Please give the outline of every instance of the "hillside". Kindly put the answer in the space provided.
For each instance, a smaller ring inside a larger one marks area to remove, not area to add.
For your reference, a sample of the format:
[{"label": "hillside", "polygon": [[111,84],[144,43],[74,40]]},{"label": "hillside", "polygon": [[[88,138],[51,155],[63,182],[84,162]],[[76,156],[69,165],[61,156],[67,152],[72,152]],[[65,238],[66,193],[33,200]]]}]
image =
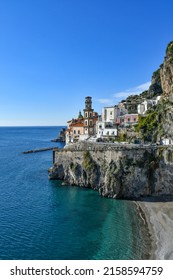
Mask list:
[{"label": "hillside", "polygon": [[147,116],[139,116],[139,122],[137,126],[136,125],[136,130],[141,133],[141,137],[146,141],[159,142],[163,139],[167,139],[171,142],[173,138],[173,41],[168,44],[166,51],[166,55],[164,59],[163,64],[161,64],[159,69],[154,72],[152,78],[152,83],[148,91],[140,94],[140,97],[144,97],[147,99],[153,99],[159,95],[161,95],[160,103],[149,111],[148,112]]}]

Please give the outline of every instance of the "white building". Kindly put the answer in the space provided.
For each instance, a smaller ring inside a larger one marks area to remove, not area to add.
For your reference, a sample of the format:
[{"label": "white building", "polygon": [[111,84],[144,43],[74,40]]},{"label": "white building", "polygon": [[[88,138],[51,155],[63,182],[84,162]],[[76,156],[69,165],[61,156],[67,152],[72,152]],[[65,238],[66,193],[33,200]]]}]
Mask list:
[{"label": "white building", "polygon": [[152,108],[153,106],[157,105],[158,101],[159,103],[160,97],[159,95],[155,100],[146,100],[140,104],[139,104],[137,108],[138,112],[138,114],[141,114],[142,115],[146,113],[148,109]]},{"label": "white building", "polygon": [[161,144],[166,145],[173,145],[173,140],[168,138],[165,138],[161,140]]},{"label": "white building", "polygon": [[98,120],[96,126],[96,130],[97,138],[104,137],[112,137],[117,136],[117,118],[120,114],[120,109],[116,106],[113,106],[109,107],[104,107],[102,110],[102,114],[100,118]]},{"label": "white building", "polygon": [[113,106],[109,107],[104,107],[102,110],[102,121],[105,122],[116,122],[117,116],[121,115],[120,114],[120,108],[119,108],[116,106]]}]

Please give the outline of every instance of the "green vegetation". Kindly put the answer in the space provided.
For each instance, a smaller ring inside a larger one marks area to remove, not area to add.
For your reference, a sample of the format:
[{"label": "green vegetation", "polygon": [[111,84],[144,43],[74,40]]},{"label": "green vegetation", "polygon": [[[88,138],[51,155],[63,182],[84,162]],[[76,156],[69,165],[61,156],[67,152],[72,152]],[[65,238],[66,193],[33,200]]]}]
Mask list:
[{"label": "green vegetation", "polygon": [[139,96],[143,98],[148,98],[148,91],[147,90],[143,92],[139,95]]},{"label": "green vegetation", "polygon": [[169,53],[173,54],[173,41],[171,41],[168,45],[166,51],[166,53],[171,52]]},{"label": "green vegetation", "polygon": [[92,158],[89,151],[84,151],[83,154],[83,161],[82,165],[84,169],[88,171],[92,170],[96,168],[96,164]]},{"label": "green vegetation", "polygon": [[73,173],[76,174],[79,172],[79,165],[76,163],[71,162],[70,164],[70,168]]},{"label": "green vegetation", "polygon": [[157,70],[153,72],[153,78],[157,79],[155,78],[160,78],[160,68],[158,69]]},{"label": "green vegetation", "polygon": [[139,133],[141,138],[145,141],[148,141],[155,142],[159,139],[164,136],[165,132],[164,131],[164,125],[165,121],[167,118],[167,113],[169,109],[173,106],[173,102],[168,99],[166,99],[161,102],[155,107],[153,107],[147,111],[147,116],[140,116],[139,114],[138,120],[138,124],[133,127],[135,127],[135,131]]},{"label": "green vegetation", "polygon": [[[171,94],[171,98],[164,94],[163,97],[157,105],[153,106],[147,111],[145,116],[139,116],[138,120],[138,124],[134,126],[136,132],[143,141],[154,142],[154,143],[158,141],[166,136],[170,136],[172,129],[169,133],[169,127],[171,127],[173,120],[171,109],[173,105],[172,98]],[[161,78],[160,76],[161,68],[168,69],[162,74],[166,76],[168,72],[168,79],[171,79],[170,83],[172,83],[172,71],[170,67],[170,63],[173,63],[173,40],[168,45],[166,51],[167,56],[168,60],[164,60],[164,64],[160,65],[159,69],[153,72],[152,80],[152,84],[150,85],[149,89],[145,91],[138,95],[132,95],[126,98],[128,99],[122,101],[125,105],[129,112],[132,113],[136,112],[137,104],[141,104],[145,99],[154,99],[158,96],[160,96],[163,92]],[[121,132],[117,138],[118,141],[122,142],[132,140],[126,135]],[[164,79],[167,79],[167,77],[165,76]],[[173,86],[172,88],[172,92],[173,94]]]},{"label": "green vegetation", "polygon": [[166,160],[171,163],[173,162],[173,151],[171,150],[167,150],[166,156]]},{"label": "green vegetation", "polygon": [[127,134],[125,132],[121,131],[119,134],[119,135],[116,140],[119,142],[125,142],[127,139]]},{"label": "green vegetation", "polygon": [[139,115],[138,119],[138,123],[135,127],[136,132],[141,133],[141,136],[144,141],[156,141],[156,139],[153,139],[153,132],[157,130],[158,124],[157,114],[156,112],[152,112],[145,116],[141,116]]},{"label": "green vegetation", "polygon": [[164,151],[166,150],[166,147],[159,147],[158,150],[158,157],[160,161],[162,159],[164,155]]},{"label": "green vegetation", "polygon": [[171,41],[168,45],[166,50],[166,54],[169,54],[167,53],[171,54],[171,63],[173,63],[173,41]]}]

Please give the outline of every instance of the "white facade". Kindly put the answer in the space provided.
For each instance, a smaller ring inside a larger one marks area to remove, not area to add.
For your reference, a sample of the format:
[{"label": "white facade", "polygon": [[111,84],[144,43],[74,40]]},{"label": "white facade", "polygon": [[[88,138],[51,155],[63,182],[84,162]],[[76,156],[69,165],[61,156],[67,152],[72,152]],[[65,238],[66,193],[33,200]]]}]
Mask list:
[{"label": "white facade", "polygon": [[142,114],[141,115],[146,113],[149,108],[151,108],[159,102],[160,98],[160,96],[159,96],[155,99],[157,100],[146,100],[140,104],[139,104],[137,108],[138,114]]},{"label": "white facade", "polygon": [[156,101],[156,103],[157,105],[160,100],[161,96],[157,96]]},{"label": "white facade", "polygon": [[142,115],[142,113],[143,115],[145,111],[145,107],[144,104],[139,104],[137,107],[138,114]]},{"label": "white facade", "polygon": [[97,136],[97,138],[104,137],[112,137],[117,136],[117,128],[115,128],[111,127],[113,128],[98,129]]},{"label": "white facade", "polygon": [[117,123],[117,118],[120,114],[120,109],[117,107],[111,106],[113,107],[104,107],[102,110],[102,114],[100,119],[98,119],[96,126],[96,132],[97,138],[104,137],[112,137],[117,136],[117,128],[116,121]]},{"label": "white facade", "polygon": [[162,144],[165,145],[173,145],[173,140],[167,138],[163,138],[165,139],[162,139]]},{"label": "white facade", "polygon": [[111,107],[104,107],[102,110],[102,121],[105,122],[116,122],[117,116],[121,115],[120,114],[120,109],[117,107],[113,106]]}]

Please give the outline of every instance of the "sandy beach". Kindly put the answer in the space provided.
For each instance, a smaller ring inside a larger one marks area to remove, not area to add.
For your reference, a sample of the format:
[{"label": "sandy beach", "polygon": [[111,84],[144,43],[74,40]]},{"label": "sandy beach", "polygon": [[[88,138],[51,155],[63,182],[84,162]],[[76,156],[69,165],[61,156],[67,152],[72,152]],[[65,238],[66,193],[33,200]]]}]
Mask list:
[{"label": "sandy beach", "polygon": [[154,201],[142,201],[138,202],[140,206],[143,210],[145,214],[145,215],[151,235],[152,240],[153,240],[151,256],[152,259],[165,260],[173,260],[173,201],[156,202]]}]

